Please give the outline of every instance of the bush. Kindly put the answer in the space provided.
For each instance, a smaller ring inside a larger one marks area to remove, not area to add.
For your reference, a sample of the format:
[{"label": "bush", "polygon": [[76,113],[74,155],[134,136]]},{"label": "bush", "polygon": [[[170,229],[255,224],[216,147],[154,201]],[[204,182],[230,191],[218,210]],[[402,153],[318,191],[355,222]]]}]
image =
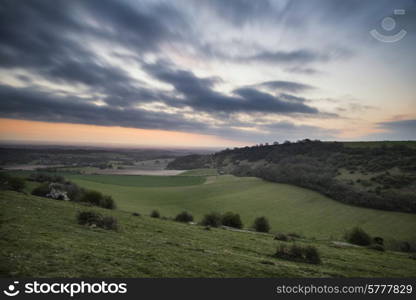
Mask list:
[{"label": "bush", "polygon": [[295,259],[299,259],[301,260],[303,256],[304,250],[305,249],[296,244],[292,244],[289,249],[289,252],[291,256]]},{"label": "bush", "polygon": [[99,206],[104,208],[111,209],[115,209],[116,207],[115,203],[112,197],[110,196],[105,195],[101,200],[100,204]]},{"label": "bush", "polygon": [[221,221],[222,225],[240,229],[244,226],[243,225],[239,214],[236,214],[231,212],[227,212],[222,216]]},{"label": "bush", "polygon": [[269,232],[270,230],[270,226],[268,220],[264,217],[263,216],[261,217],[256,218],[253,225],[254,229],[258,232]]},{"label": "bush", "polygon": [[23,178],[17,177],[10,177],[8,181],[8,184],[11,190],[18,191],[20,191],[19,192],[23,190],[25,186],[25,181]]},{"label": "bush", "polygon": [[201,224],[205,226],[218,227],[221,225],[221,215],[215,212],[211,212],[211,213],[205,215],[202,221],[201,220]]},{"label": "bush", "polygon": [[403,241],[399,243],[399,247],[400,251],[405,252],[411,252],[411,247],[410,243],[406,241]]},{"label": "bush", "polygon": [[374,243],[380,245],[384,245],[384,239],[381,237],[374,237],[373,239]]},{"label": "bush", "polygon": [[354,244],[364,246],[370,245],[372,241],[372,240],[369,234],[366,233],[362,228],[358,227],[354,227],[351,231],[347,232],[345,237],[348,242]]},{"label": "bush", "polygon": [[408,252],[415,252],[416,250],[416,241],[409,241],[411,242],[406,241],[394,240],[390,240],[389,242],[388,249],[393,251]]},{"label": "bush", "polygon": [[157,210],[153,210],[150,215],[152,218],[160,218],[160,214]]},{"label": "bush", "polygon": [[83,188],[81,188],[77,185],[71,182],[67,182],[65,185],[65,189],[70,200],[73,201],[78,202],[82,200],[82,198],[86,192]]},{"label": "bush", "polygon": [[316,247],[310,246],[309,246],[305,248],[304,252],[306,261],[312,264],[320,264],[321,262],[320,255]]},{"label": "bush", "polygon": [[79,224],[81,225],[96,226],[104,229],[111,230],[117,230],[118,228],[118,224],[117,219],[111,216],[103,216],[99,213],[92,211],[83,211],[78,213],[77,218]]},{"label": "bush", "polygon": [[321,262],[320,255],[316,247],[312,246],[303,247],[295,244],[292,244],[290,247],[285,244],[280,244],[276,252],[275,256],[279,258],[289,260],[309,263],[314,264],[320,264]]},{"label": "bush", "polygon": [[108,209],[113,209],[116,207],[113,198],[110,196],[104,195],[101,193],[97,191],[89,190],[84,193],[80,199],[81,202],[84,202],[89,203],[96,206],[102,207]]},{"label": "bush", "polygon": [[85,192],[80,201],[90,203],[94,205],[99,206],[100,203],[103,196],[100,192],[91,190],[86,192]]},{"label": "bush", "polygon": [[112,230],[117,230],[118,228],[118,223],[116,218],[112,216],[104,216],[101,221],[101,224],[97,225],[98,226],[105,229]]},{"label": "bush", "polygon": [[46,195],[50,192],[49,183],[42,183],[42,184],[32,190],[31,194],[37,196],[42,197],[46,197]]},{"label": "bush", "polygon": [[187,222],[192,222],[194,220],[192,215],[189,213],[185,211],[182,212],[175,217],[175,221],[189,223]]},{"label": "bush", "polygon": [[282,233],[277,233],[274,238],[276,240],[285,241],[289,241],[290,239],[286,234]]},{"label": "bush", "polygon": [[77,218],[79,224],[82,225],[90,225],[95,224],[100,221],[102,217],[101,214],[98,213],[93,211],[82,211],[78,213]]}]

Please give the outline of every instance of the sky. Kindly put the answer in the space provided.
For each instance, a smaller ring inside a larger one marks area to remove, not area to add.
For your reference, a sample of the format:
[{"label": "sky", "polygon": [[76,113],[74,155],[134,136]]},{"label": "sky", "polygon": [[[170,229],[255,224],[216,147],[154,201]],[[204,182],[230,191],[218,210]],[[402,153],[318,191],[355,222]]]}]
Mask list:
[{"label": "sky", "polygon": [[239,146],[278,141],[306,139],[340,140],[416,140],[416,0],[313,0],[228,1],[216,0],[139,1],[127,0],[91,0],[87,1],[35,0],[27,1],[1,0],[0,5],[0,142],[16,142],[74,144],[100,144],[134,146],[215,147]]}]

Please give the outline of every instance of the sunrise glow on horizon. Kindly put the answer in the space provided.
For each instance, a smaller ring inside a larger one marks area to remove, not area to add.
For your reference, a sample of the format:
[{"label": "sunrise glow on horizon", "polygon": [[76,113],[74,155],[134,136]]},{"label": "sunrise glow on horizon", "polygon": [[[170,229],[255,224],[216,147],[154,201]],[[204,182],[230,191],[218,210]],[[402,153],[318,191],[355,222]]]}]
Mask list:
[{"label": "sunrise glow on horizon", "polygon": [[244,146],[247,143],[222,139],[214,136],[162,130],[149,130],[133,128],[124,128],[116,126],[104,126],[77,124],[59,123],[52,123],[33,121],[4,119],[0,119],[0,139],[12,143],[21,143],[23,142],[58,145],[88,145],[107,146],[130,147],[155,147],[194,148],[206,148],[215,147],[219,148]]}]

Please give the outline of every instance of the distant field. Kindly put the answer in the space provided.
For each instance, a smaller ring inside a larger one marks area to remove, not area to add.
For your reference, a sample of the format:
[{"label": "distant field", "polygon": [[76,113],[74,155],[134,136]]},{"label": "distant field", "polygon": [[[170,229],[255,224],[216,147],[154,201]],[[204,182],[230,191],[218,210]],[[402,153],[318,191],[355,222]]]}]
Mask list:
[{"label": "distant field", "polygon": [[148,214],[152,209],[158,209],[162,215],[172,217],[184,209],[190,211],[199,221],[205,213],[212,211],[224,212],[231,211],[239,213],[246,227],[250,226],[255,218],[263,215],[270,219],[273,232],[296,232],[309,237],[338,239],[342,237],[345,230],[357,225],[362,226],[372,234],[390,238],[409,240],[416,240],[416,214],[385,211],[346,205],[328,198],[316,192],[290,185],[266,182],[260,179],[247,177],[235,177],[230,175],[214,176],[208,177],[204,185],[205,177],[189,176],[160,177],[156,176],[138,176],[68,175],[71,180],[84,187],[101,191],[113,196],[121,210]]},{"label": "distant field", "polygon": [[83,181],[103,184],[110,185],[115,189],[119,186],[134,187],[164,187],[183,186],[187,186],[198,185],[204,183],[206,177],[196,176],[150,176],[142,175],[138,176],[130,175],[70,175],[65,177],[70,178],[75,181],[81,180]]},{"label": "distant field", "polygon": [[[389,251],[384,252],[358,247],[336,248],[328,241],[318,241],[310,239],[296,240],[298,245],[314,245],[321,254],[322,264],[316,265],[290,261],[273,257],[278,245],[290,243],[274,241],[272,235],[237,232],[219,229],[204,230],[204,227],[179,223],[169,220],[154,219],[147,216],[135,217],[130,213],[83,206],[77,203],[43,198],[7,191],[0,191],[0,277],[75,277],[79,278],[98,277],[266,277],[274,278],[293,277],[414,277],[416,273],[416,260],[409,258],[409,254]],[[120,227],[119,232],[77,225],[76,216],[79,210],[91,210],[116,217]],[[220,184],[230,183],[227,179]]]},{"label": "distant field", "polygon": [[180,176],[214,176],[218,175],[218,173],[216,169],[195,169],[193,170],[189,170],[178,175]]},{"label": "distant field", "polygon": [[355,142],[343,142],[343,144],[349,147],[369,147],[373,148],[374,147],[378,147],[382,145],[388,146],[403,145],[411,147],[416,148],[416,141],[359,141]]}]

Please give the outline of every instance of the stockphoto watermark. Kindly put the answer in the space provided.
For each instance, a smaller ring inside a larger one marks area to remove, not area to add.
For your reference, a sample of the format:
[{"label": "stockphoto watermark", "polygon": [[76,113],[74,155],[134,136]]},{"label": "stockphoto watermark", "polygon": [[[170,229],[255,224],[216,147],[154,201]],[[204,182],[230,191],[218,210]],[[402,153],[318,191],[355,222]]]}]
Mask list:
[{"label": "stockphoto watermark", "polygon": [[[407,32],[404,28],[398,29],[397,26],[396,19],[392,17],[388,16],[383,18],[380,25],[383,30],[384,31],[380,33],[378,29],[374,29],[370,30],[370,34],[377,40],[381,42],[390,43],[398,42],[406,36]],[[402,16],[406,14],[406,11],[403,9],[394,9],[394,16]]]},{"label": "stockphoto watermark", "polygon": [[40,282],[36,281],[26,282],[23,284],[19,284],[19,281],[14,281],[7,286],[3,291],[4,295],[12,297],[22,294],[57,294],[68,295],[72,297],[79,294],[127,294],[127,283],[108,283],[104,281],[94,283],[84,282],[85,281],[67,283],[61,282]]}]

